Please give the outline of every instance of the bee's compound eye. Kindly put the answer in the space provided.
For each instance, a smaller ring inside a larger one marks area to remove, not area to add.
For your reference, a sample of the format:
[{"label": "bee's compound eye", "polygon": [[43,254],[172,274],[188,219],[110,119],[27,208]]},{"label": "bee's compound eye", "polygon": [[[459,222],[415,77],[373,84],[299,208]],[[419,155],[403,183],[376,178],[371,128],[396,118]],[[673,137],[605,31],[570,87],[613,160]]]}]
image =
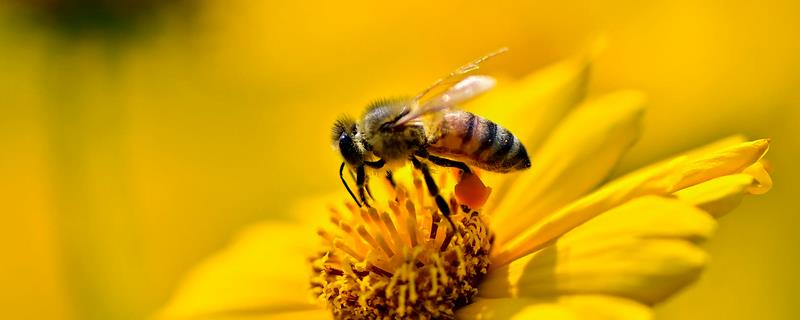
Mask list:
[{"label": "bee's compound eye", "polygon": [[343,132],[339,137],[339,144],[340,148],[346,145],[349,145],[353,143],[353,142],[352,138],[345,133]]},{"label": "bee's compound eye", "polygon": [[357,147],[354,140],[346,133],[342,133],[339,138],[339,149],[346,162],[351,163],[349,164],[359,163],[361,158],[359,149]]}]

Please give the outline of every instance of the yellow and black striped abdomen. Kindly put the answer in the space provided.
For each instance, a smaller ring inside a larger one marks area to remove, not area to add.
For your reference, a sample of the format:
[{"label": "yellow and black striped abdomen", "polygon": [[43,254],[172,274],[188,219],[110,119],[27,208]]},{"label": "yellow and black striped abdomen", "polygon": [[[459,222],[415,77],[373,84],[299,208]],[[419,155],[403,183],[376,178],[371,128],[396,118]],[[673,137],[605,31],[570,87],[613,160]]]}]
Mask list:
[{"label": "yellow and black striped abdomen", "polygon": [[434,134],[427,149],[430,153],[452,159],[462,161],[470,165],[494,172],[507,172],[529,168],[531,164],[527,152],[521,142],[508,130],[487,119],[465,111],[455,110],[444,114],[441,121],[435,129]]}]

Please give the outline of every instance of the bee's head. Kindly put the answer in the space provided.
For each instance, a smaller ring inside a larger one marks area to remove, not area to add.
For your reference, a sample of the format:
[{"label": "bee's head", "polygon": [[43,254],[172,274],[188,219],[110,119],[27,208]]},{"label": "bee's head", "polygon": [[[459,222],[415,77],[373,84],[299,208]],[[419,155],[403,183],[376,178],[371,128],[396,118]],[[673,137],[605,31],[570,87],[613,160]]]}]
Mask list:
[{"label": "bee's head", "polygon": [[332,144],[335,149],[339,150],[345,162],[352,167],[356,167],[362,164],[365,159],[365,151],[362,145],[358,143],[357,130],[357,124],[351,117],[343,116],[336,121],[332,129]]}]

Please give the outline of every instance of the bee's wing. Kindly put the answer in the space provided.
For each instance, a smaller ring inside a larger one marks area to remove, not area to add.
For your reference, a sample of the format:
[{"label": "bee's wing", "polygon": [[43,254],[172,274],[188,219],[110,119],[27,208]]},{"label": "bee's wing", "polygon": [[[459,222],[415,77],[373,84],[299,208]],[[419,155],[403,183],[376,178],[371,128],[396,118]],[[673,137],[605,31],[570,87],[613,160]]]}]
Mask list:
[{"label": "bee's wing", "polygon": [[460,67],[444,77],[439,79],[417,95],[414,100],[422,102],[440,94],[455,84],[460,82],[474,71],[479,69],[481,64],[487,60],[508,51],[508,48],[503,47],[491,53],[485,55],[467,64]]},{"label": "bee's wing", "polygon": [[394,125],[401,125],[424,115],[441,112],[461,103],[469,100],[493,88],[495,84],[495,80],[489,76],[469,75],[474,71],[479,69],[481,63],[491,58],[507,51],[507,48],[502,48],[494,52],[481,57],[463,66],[452,72],[447,76],[438,80],[412,99],[411,110],[407,114],[396,121]]},{"label": "bee's wing", "polygon": [[469,76],[454,85],[439,95],[435,96],[421,104],[419,110],[434,110],[445,109],[462,103],[472,99],[490,90],[495,86],[496,82],[494,78],[488,76],[479,75]]},{"label": "bee's wing", "polygon": [[469,76],[462,80],[443,92],[423,102],[412,100],[410,111],[395,122],[394,125],[399,126],[426,115],[438,114],[466,101],[470,100],[487,91],[493,88],[496,82],[495,79],[488,76],[477,75],[473,76]]}]

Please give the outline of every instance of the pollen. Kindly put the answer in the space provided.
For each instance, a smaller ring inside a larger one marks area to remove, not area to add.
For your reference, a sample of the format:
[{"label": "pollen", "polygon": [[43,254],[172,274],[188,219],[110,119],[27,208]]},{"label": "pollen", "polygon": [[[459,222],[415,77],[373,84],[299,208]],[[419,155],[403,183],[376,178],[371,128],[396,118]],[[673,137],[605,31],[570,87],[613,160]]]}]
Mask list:
[{"label": "pollen", "polygon": [[[360,208],[349,202],[340,208],[330,208],[329,223],[317,232],[324,246],[311,261],[313,272],[310,282],[314,296],[325,302],[336,319],[389,319],[402,318],[425,319],[453,319],[455,309],[470,302],[477,292],[477,284],[488,271],[489,257],[493,236],[479,212],[459,203],[455,196],[449,196],[452,225],[439,213],[417,176],[410,190],[400,182],[393,186],[386,184],[388,199],[384,199],[383,206],[375,200],[371,208]],[[439,181],[441,186],[448,177],[443,173]]]}]

